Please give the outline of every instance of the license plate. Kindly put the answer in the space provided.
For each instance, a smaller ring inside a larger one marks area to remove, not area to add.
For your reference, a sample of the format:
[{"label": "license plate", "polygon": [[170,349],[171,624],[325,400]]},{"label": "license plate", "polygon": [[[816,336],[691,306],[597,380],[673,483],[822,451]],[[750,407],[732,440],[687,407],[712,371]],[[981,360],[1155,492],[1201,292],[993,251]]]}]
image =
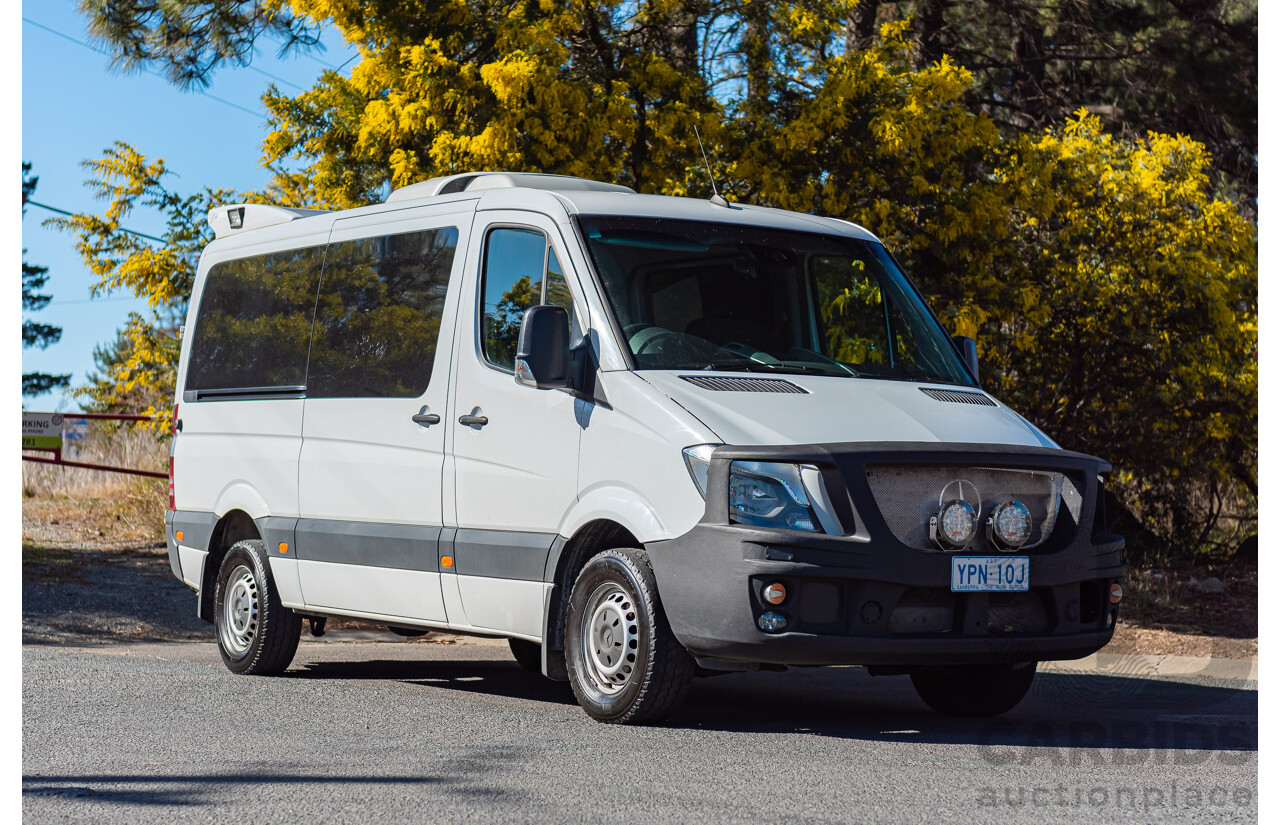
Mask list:
[{"label": "license plate", "polygon": [[951,592],[980,592],[1025,591],[1029,590],[1029,558],[1016,556],[988,557],[969,557],[959,556],[951,559]]}]

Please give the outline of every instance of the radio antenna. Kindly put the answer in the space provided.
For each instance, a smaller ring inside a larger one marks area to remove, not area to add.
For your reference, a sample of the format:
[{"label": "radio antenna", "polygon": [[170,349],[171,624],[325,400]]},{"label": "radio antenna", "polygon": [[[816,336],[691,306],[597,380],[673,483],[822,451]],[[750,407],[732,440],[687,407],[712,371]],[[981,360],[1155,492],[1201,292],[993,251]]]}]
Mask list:
[{"label": "radio antenna", "polygon": [[696,123],[694,126],[695,133],[704,162],[713,190],[713,195],[710,199],[711,203],[718,206],[729,208],[730,204],[724,197],[719,194],[714,173],[710,166]]}]

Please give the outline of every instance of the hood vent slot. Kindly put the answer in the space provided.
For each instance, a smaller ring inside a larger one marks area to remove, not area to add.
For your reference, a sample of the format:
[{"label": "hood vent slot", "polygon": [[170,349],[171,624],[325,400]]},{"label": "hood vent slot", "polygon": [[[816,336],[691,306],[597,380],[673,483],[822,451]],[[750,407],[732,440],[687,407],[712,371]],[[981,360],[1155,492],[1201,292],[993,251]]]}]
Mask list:
[{"label": "hood vent slot", "polygon": [[767,378],[737,378],[681,375],[681,379],[703,389],[714,391],[808,394],[808,391],[786,380]]},{"label": "hood vent slot", "polygon": [[985,406],[998,406],[995,402],[982,393],[920,388],[922,392],[933,399],[946,402],[971,404]]}]

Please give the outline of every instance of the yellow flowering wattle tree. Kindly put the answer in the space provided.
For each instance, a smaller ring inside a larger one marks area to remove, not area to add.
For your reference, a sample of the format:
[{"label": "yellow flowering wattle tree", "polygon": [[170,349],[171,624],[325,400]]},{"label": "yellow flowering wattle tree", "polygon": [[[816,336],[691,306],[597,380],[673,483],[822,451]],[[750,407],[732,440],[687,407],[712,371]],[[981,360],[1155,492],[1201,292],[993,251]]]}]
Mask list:
[{"label": "yellow flowering wattle tree", "polygon": [[[267,202],[341,208],[379,201],[390,188],[446,173],[488,170],[553,172],[627,184],[641,191],[705,197],[712,173],[735,199],[848,219],[864,225],[887,241],[951,331],[978,338],[985,385],[1069,448],[1106,456],[1117,468],[1114,491],[1134,520],[1127,527],[1136,551],[1229,548],[1256,528],[1257,428],[1257,227],[1216,186],[1205,146],[1179,135],[1116,136],[1100,118],[1083,110],[1047,129],[1018,130],[974,103],[974,75],[931,45],[909,18],[877,22],[857,0],[806,0],[789,4],[554,0],[361,3],[350,0],[267,0],[257,5],[301,38],[314,26],[332,25],[361,52],[349,76],[327,71],[313,88],[292,96],[273,88],[264,98],[271,120],[261,159],[275,174],[268,191],[240,196]],[[182,198],[158,184],[163,167],[124,146],[89,167],[93,184],[112,204],[104,215],[66,220],[104,289],[127,288],[158,303],[183,304],[204,230],[199,212],[224,193],[207,191]],[[140,323],[128,335],[147,359],[128,361],[90,392],[106,404],[123,389],[171,382],[176,348],[150,345]],[[149,202],[171,215],[171,234],[161,249],[131,242],[119,230],[119,218],[136,202]],[[228,0],[172,0],[165,15],[205,6],[245,6]],[[706,142],[712,169],[704,167],[694,128]]]}]

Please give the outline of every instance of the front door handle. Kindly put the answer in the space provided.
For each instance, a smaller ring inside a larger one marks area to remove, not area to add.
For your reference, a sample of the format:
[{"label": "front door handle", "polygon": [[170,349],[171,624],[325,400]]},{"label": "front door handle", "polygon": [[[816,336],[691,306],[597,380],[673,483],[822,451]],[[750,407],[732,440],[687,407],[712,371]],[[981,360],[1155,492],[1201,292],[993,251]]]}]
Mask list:
[{"label": "front door handle", "polygon": [[488,424],[488,418],[482,415],[466,414],[459,417],[458,422],[463,425],[467,426],[482,427]]},{"label": "front door handle", "polygon": [[436,413],[425,413],[414,414],[411,419],[416,423],[423,425],[434,425],[440,423],[441,417]]}]

